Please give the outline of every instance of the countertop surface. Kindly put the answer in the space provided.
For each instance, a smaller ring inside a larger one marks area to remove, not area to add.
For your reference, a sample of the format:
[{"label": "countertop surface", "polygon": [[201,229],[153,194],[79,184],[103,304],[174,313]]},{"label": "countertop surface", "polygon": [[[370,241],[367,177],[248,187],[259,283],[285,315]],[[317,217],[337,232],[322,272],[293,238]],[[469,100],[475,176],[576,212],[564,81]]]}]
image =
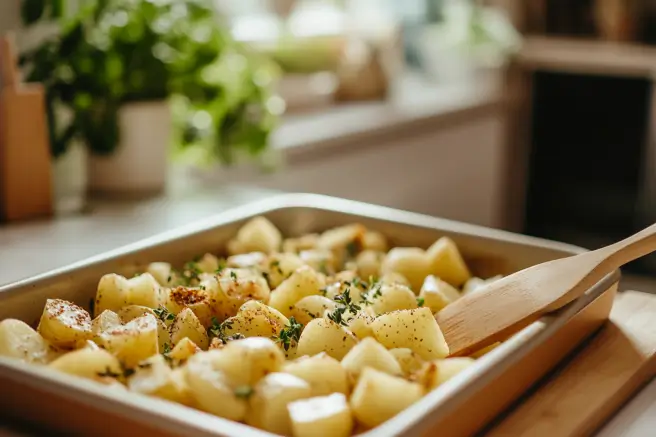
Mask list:
[{"label": "countertop surface", "polygon": [[[169,192],[167,196],[144,202],[134,203],[104,201],[93,204],[87,214],[48,221],[43,221],[0,227],[0,284],[4,284],[74,262],[84,258],[187,223],[204,218],[227,209],[276,194],[274,192],[244,187],[231,187],[209,191],[182,189]],[[656,424],[656,381],[645,388],[598,433],[599,437],[635,437],[648,435]],[[0,429],[0,436],[21,436],[30,435]]]}]

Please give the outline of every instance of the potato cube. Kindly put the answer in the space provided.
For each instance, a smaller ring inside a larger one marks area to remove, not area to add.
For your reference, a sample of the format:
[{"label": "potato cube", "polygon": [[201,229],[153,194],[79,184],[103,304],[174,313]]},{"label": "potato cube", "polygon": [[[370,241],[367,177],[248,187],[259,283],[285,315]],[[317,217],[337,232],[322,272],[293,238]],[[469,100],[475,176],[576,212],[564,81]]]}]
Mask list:
[{"label": "potato cube", "polygon": [[349,385],[346,371],[339,361],[331,357],[325,353],[322,352],[313,356],[303,356],[284,365],[282,372],[291,374],[304,380],[311,386],[312,396],[325,396],[334,393],[339,393],[348,394],[349,390]]},{"label": "potato cube", "polygon": [[298,254],[299,258],[303,264],[309,266],[316,271],[325,274],[332,274],[336,272],[339,264],[336,260],[334,253],[327,249],[311,249],[302,251]]},{"label": "potato cube", "polygon": [[173,349],[168,353],[168,356],[171,360],[175,366],[177,366],[185,363],[189,358],[197,353],[203,351],[193,342],[189,338],[185,337],[177,343]]},{"label": "potato cube", "polygon": [[236,315],[240,307],[246,302],[250,300],[257,300],[265,303],[269,301],[270,295],[270,290],[267,282],[257,271],[250,269],[242,269],[224,268],[218,276],[209,278],[201,282],[201,287],[204,287],[210,298],[211,308],[220,320],[224,320],[232,316]]},{"label": "potato cube", "polygon": [[347,326],[348,330],[352,332],[356,336],[358,340],[361,340],[368,337],[373,337],[373,332],[371,328],[371,324],[375,318],[368,313],[370,307],[366,307],[366,309],[358,312],[355,316],[350,318],[347,322]]},{"label": "potato cube", "polygon": [[430,309],[426,308],[420,308],[413,310],[401,310],[379,316],[371,325],[375,338],[384,346],[389,349],[404,347],[409,348],[427,360],[446,357],[449,353],[448,347],[443,335]]},{"label": "potato cube", "polygon": [[404,276],[399,273],[395,272],[389,272],[384,274],[380,277],[379,282],[383,284],[398,284],[410,287],[410,283]]},{"label": "potato cube", "polygon": [[425,363],[425,362],[419,355],[408,348],[396,348],[388,350],[395,358],[399,364],[405,376],[407,377],[413,374],[421,369]]},{"label": "potato cube", "polygon": [[256,337],[241,339],[228,342],[222,349],[210,351],[214,353],[213,364],[214,368],[223,371],[234,386],[254,386],[261,378],[270,373],[279,371],[285,363],[285,356],[278,346],[270,338]]},{"label": "potato cube", "polygon": [[115,274],[106,274],[100,279],[97,290],[94,307],[94,315],[96,316],[100,314],[105,310],[117,311],[128,304],[129,293],[130,285],[128,281],[125,277]]},{"label": "potato cube", "polygon": [[290,415],[287,409],[288,404],[297,400],[309,398],[311,394],[311,388],[305,381],[290,374],[282,373],[272,373],[267,375],[258,382],[249,400],[250,411],[246,418],[246,423],[269,432],[282,435],[292,435],[292,427]]},{"label": "potato cube", "polygon": [[88,339],[93,337],[91,321],[91,317],[87,311],[72,303],[61,299],[47,299],[37,330],[40,334],[53,345],[64,348],[72,348],[84,343]]},{"label": "potato cube", "polygon": [[433,361],[424,365],[417,375],[417,380],[425,385],[426,389],[434,389],[441,385],[476,362],[474,359],[467,357],[456,357]]},{"label": "potato cube", "polygon": [[283,240],[282,247],[283,252],[296,253],[306,250],[313,249],[317,247],[317,243],[319,239],[319,234],[306,234],[302,236],[297,238],[288,238]]},{"label": "potato cube", "polygon": [[19,320],[13,319],[0,320],[0,355],[15,358],[30,363],[44,364],[48,362],[50,357],[50,345],[42,336],[27,324]]},{"label": "potato cube", "polygon": [[178,313],[172,326],[171,327],[171,342],[175,345],[186,337],[195,343],[199,347],[204,350],[208,348],[209,344],[209,339],[206,331],[192,310],[188,308],[184,308],[180,313]]},{"label": "potato cube", "polygon": [[109,337],[101,335],[113,330],[123,324],[122,320],[118,314],[111,310],[104,310],[103,312],[92,320],[91,327],[93,336],[92,341],[101,346],[105,347],[104,340]]},{"label": "potato cube", "polygon": [[186,403],[189,395],[186,391],[185,384],[180,384],[180,381],[175,379],[173,371],[169,366],[164,356],[159,353],[142,362],[136,368],[134,373],[128,378],[127,383],[128,388],[132,391],[157,397],[180,403]]},{"label": "potato cube", "polygon": [[123,375],[123,370],[119,361],[116,357],[107,351],[102,349],[80,349],[64,354],[50,363],[49,367],[53,368],[66,373],[94,380],[96,380],[100,377],[108,377],[121,378]]},{"label": "potato cube", "polygon": [[171,348],[171,339],[169,331],[165,321],[168,321],[169,318],[174,319],[174,315],[171,313],[166,313],[162,312],[161,308],[159,309],[161,317],[158,316],[155,310],[144,306],[136,305],[129,305],[124,307],[117,313],[123,323],[127,323],[146,314],[150,314],[157,317],[158,331],[158,349],[160,352],[164,351],[167,347]]},{"label": "potato cube", "polygon": [[157,320],[152,314],[147,314],[133,320],[128,323],[101,334],[104,346],[129,368],[133,368],[140,362],[153,355],[158,354],[158,325]]},{"label": "potato cube", "polygon": [[390,285],[384,284],[376,284],[372,290],[368,292],[368,300],[372,303],[371,307],[377,315],[383,314],[398,310],[408,310],[417,308],[417,299],[415,294],[406,286],[399,284],[394,284]]},{"label": "potato cube", "polygon": [[427,251],[427,255],[430,263],[430,272],[455,287],[460,287],[472,276],[455,243],[449,237],[442,237],[435,242]]},{"label": "potato cube", "polygon": [[308,324],[311,320],[323,317],[326,311],[333,311],[337,305],[334,301],[323,296],[317,295],[310,296],[307,296],[299,300],[294,306],[290,314],[300,323],[304,325]]},{"label": "potato cube", "polygon": [[259,216],[250,220],[239,229],[236,236],[236,240],[241,244],[245,252],[253,252],[257,251],[267,253],[275,251],[280,248],[282,241],[282,236],[280,232],[267,218]]},{"label": "potato cube", "polygon": [[171,264],[166,262],[154,262],[147,265],[146,272],[150,274],[161,286],[169,286],[173,281],[173,275],[174,273]]},{"label": "potato cube", "polygon": [[231,256],[227,258],[226,262],[226,266],[232,268],[242,269],[247,268],[253,268],[260,269],[262,265],[266,262],[267,258],[266,254],[262,252],[250,252]]},{"label": "potato cube", "polygon": [[487,279],[483,279],[476,277],[470,277],[464,285],[462,289],[462,293],[463,295],[482,290],[486,286],[491,283],[503,277],[502,275],[498,275]]},{"label": "potato cube", "polygon": [[161,287],[155,278],[150,273],[144,273],[128,280],[128,294],[127,301],[129,304],[145,306],[151,308],[158,308],[162,301],[162,291]]},{"label": "potato cube", "polygon": [[200,272],[205,273],[212,273],[212,274],[218,270],[221,262],[216,256],[210,253],[205,253],[199,260],[195,262],[195,266]]},{"label": "potato cube", "polygon": [[304,262],[298,255],[291,253],[273,253],[261,264],[263,270],[266,274],[270,285],[273,288],[277,287],[295,271],[299,268],[306,264]]},{"label": "potato cube", "polygon": [[353,418],[346,397],[340,393],[335,393],[328,396],[316,397],[308,399],[295,401],[288,404],[288,409],[292,424],[293,437],[350,437],[353,427]]},{"label": "potato cube", "polygon": [[457,289],[456,289],[448,283],[440,279],[433,275],[426,276],[426,278],[420,292],[420,298],[423,298],[424,306],[431,309],[430,310],[434,313],[438,312],[449,304],[460,298],[460,294]]},{"label": "potato cube", "polygon": [[224,321],[221,326],[223,333],[226,337],[233,336],[240,334],[246,337],[263,337],[268,338],[277,337],[282,329],[289,324],[289,320],[277,310],[257,301],[247,301],[239,310],[236,316],[230,318]]},{"label": "potato cube", "polygon": [[358,274],[361,278],[379,277],[382,263],[385,257],[385,253],[372,250],[365,250],[358,254],[355,261]]},{"label": "potato cube", "polygon": [[320,277],[318,273],[308,266],[303,266],[295,271],[291,276],[280,284],[271,294],[268,305],[276,309],[287,317],[291,316],[291,312],[295,304],[303,298],[303,297],[320,294],[320,289],[325,286],[324,280]]},{"label": "potato cube", "polygon": [[365,368],[362,373],[355,387],[350,399],[351,409],[357,421],[367,427],[373,428],[390,419],[420,399],[424,393],[423,387],[416,383],[370,368]]},{"label": "potato cube", "polygon": [[362,340],[350,350],[342,360],[341,363],[348,373],[352,381],[356,381],[364,368],[373,368],[392,375],[402,376],[403,372],[399,364],[392,354],[383,346],[373,338],[369,337]]},{"label": "potato cube", "polygon": [[334,358],[340,360],[347,354],[349,350],[357,344],[357,340],[355,336],[343,327],[330,320],[321,318],[312,320],[305,328],[301,334],[297,350],[297,356],[308,355],[312,356],[321,352],[325,352]]},{"label": "potato cube", "polygon": [[363,250],[373,250],[379,252],[387,252],[389,248],[388,242],[386,237],[382,233],[375,231],[367,230],[365,234],[362,236],[361,243]]},{"label": "potato cube", "polygon": [[425,277],[431,273],[430,267],[431,267],[430,261],[425,251],[419,248],[394,248],[387,253],[381,267],[381,273],[385,274],[394,272],[400,274],[409,281],[412,290],[418,291],[423,283]]},{"label": "potato cube", "polygon": [[209,291],[206,290],[203,284],[197,287],[178,286],[165,291],[163,299],[164,303],[163,305],[171,314],[178,314],[185,308],[189,308],[196,315],[202,326],[209,326],[214,315],[214,310],[212,305]]}]

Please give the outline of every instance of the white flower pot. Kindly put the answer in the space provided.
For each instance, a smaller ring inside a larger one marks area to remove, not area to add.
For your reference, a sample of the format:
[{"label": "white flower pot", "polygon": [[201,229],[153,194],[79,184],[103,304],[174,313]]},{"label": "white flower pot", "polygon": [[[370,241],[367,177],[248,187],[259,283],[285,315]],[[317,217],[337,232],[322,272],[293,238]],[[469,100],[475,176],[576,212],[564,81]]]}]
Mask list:
[{"label": "white flower pot", "polygon": [[120,134],[120,141],[116,150],[109,156],[89,155],[89,188],[91,192],[126,196],[139,196],[156,194],[164,190],[167,177],[167,159],[171,134],[171,114],[168,102],[164,101],[130,103],[122,106],[118,114]]},{"label": "white flower pot", "polygon": [[84,145],[78,142],[73,142],[64,154],[53,160],[52,173],[52,179],[55,213],[61,215],[77,213],[83,210],[86,203],[87,179],[87,150]]}]

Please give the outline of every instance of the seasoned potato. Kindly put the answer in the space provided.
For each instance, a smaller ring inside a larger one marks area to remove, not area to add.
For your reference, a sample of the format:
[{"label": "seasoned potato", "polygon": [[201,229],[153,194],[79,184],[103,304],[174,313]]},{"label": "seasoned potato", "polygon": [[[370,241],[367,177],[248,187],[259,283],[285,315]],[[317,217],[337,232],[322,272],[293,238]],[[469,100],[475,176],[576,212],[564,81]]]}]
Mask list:
[{"label": "seasoned potato", "polygon": [[292,423],[293,437],[346,437],[350,436],[353,428],[353,418],[346,397],[340,393],[335,393],[328,396],[316,397],[291,402],[287,406]]},{"label": "seasoned potato", "polygon": [[226,266],[232,268],[259,268],[266,261],[267,257],[266,253],[260,252],[252,252],[231,256],[226,259]]},{"label": "seasoned potato", "polygon": [[339,265],[335,257],[334,253],[327,249],[313,249],[309,250],[305,250],[300,252],[298,256],[302,263],[309,266],[313,269],[324,274],[334,274],[337,270]]},{"label": "seasoned potato", "polygon": [[387,254],[381,266],[381,273],[386,274],[394,272],[400,274],[408,280],[412,289],[418,291],[421,287],[425,277],[431,273],[431,266],[430,261],[426,253],[422,249],[416,248],[393,248]]},{"label": "seasoned potato", "polygon": [[353,272],[344,271],[332,278],[330,280],[325,288],[325,296],[334,300],[348,289],[351,300],[356,303],[363,302],[368,291],[368,284],[356,277]]},{"label": "seasoned potato", "polygon": [[178,314],[185,308],[189,308],[196,315],[202,326],[209,326],[214,315],[214,309],[211,300],[209,291],[205,289],[205,285],[202,284],[197,287],[178,286],[164,291],[164,302],[163,306],[172,314]]},{"label": "seasoned potato", "polygon": [[79,349],[62,355],[48,365],[52,368],[70,374],[86,378],[96,380],[100,377],[106,376],[115,377],[122,377],[123,371],[119,360],[113,355],[107,351],[102,349]]},{"label": "seasoned potato", "polygon": [[448,347],[443,335],[430,309],[426,308],[420,308],[413,310],[401,310],[379,316],[371,324],[374,336],[381,344],[389,349],[402,347],[406,347],[411,349],[423,358],[428,360],[446,357],[449,353]]},{"label": "seasoned potato", "polygon": [[424,306],[429,308],[434,313],[438,312],[449,304],[460,298],[460,293],[451,285],[433,275],[426,276],[426,278],[420,292],[420,298],[424,298]]},{"label": "seasoned potato", "polygon": [[266,431],[282,435],[291,435],[292,431],[291,419],[287,408],[288,404],[297,400],[309,398],[311,394],[310,386],[303,380],[290,374],[282,373],[270,373],[258,382],[249,400],[250,411],[246,418],[246,423]]},{"label": "seasoned potato", "polygon": [[430,390],[436,388],[470,366],[475,363],[474,359],[467,357],[458,357],[432,361],[425,364],[417,373],[417,380]]},{"label": "seasoned potato", "polygon": [[442,237],[435,242],[426,252],[430,263],[430,272],[455,287],[460,287],[471,277],[470,273],[455,243],[449,237]]},{"label": "seasoned potato", "polygon": [[417,299],[413,291],[407,287],[400,284],[393,284],[391,285],[384,284],[376,285],[368,294],[368,300],[372,303],[371,307],[377,315],[399,310],[413,309],[417,308]]},{"label": "seasoned potato", "polygon": [[335,263],[339,266],[343,265],[346,259],[355,257],[361,246],[361,241],[367,230],[362,224],[352,224],[327,230],[321,234],[317,243],[317,248],[331,250],[335,256]]},{"label": "seasoned potato", "polygon": [[283,240],[282,247],[283,252],[296,253],[305,250],[313,249],[317,247],[317,243],[319,239],[319,234],[307,234],[297,238],[288,238]]},{"label": "seasoned potato", "polygon": [[223,333],[227,336],[233,336],[240,334],[246,337],[264,337],[266,338],[277,337],[282,329],[289,324],[289,320],[277,310],[257,301],[247,301],[239,310],[237,315],[226,320],[222,325]]},{"label": "seasoned potato", "polygon": [[161,286],[169,286],[172,282],[174,274],[171,264],[166,262],[153,262],[148,265],[146,272],[153,276]]},{"label": "seasoned potato", "polygon": [[123,324],[122,320],[118,314],[110,310],[104,310],[102,313],[92,320],[91,327],[93,336],[92,341],[101,346],[105,347],[104,340],[108,337],[101,335],[113,330]]},{"label": "seasoned potato", "polygon": [[408,348],[396,348],[388,350],[395,358],[399,364],[405,376],[407,377],[413,374],[421,369],[425,362],[419,355]]},{"label": "seasoned potato", "polygon": [[311,296],[307,296],[298,301],[294,306],[290,314],[300,323],[304,325],[308,324],[311,320],[322,317],[326,311],[333,311],[337,304],[332,300],[320,295],[313,295]]},{"label": "seasoned potato", "polygon": [[186,337],[179,341],[178,341],[174,348],[167,354],[170,359],[175,366],[185,363],[189,358],[197,353],[202,351],[193,341]]},{"label": "seasoned potato", "polygon": [[364,250],[358,254],[355,261],[358,274],[361,278],[378,277],[380,276],[382,262],[385,257],[385,253],[372,250]]},{"label": "seasoned potato", "polygon": [[24,322],[14,319],[5,319],[0,322],[0,355],[15,358],[30,363],[44,364],[48,362],[50,358],[50,345],[41,335]]},{"label": "seasoned potato", "polygon": [[386,237],[382,233],[375,231],[367,230],[362,237],[361,241],[361,245],[363,250],[371,250],[379,252],[387,252],[389,248],[388,242]]},{"label": "seasoned potato", "polygon": [[390,419],[420,399],[424,393],[422,386],[416,383],[370,368],[365,368],[362,373],[355,387],[350,399],[350,404],[353,414],[358,422],[368,427],[375,427]]},{"label": "seasoned potato", "polygon": [[213,364],[215,368],[224,372],[232,384],[236,386],[253,386],[263,377],[270,373],[280,371],[285,361],[284,354],[280,349],[271,339],[260,337],[252,337],[228,342],[222,349],[210,351],[216,355]]},{"label": "seasoned potato", "polygon": [[205,288],[209,295],[212,308],[220,320],[224,320],[235,315],[241,306],[246,302],[250,300],[257,300],[265,303],[269,301],[270,291],[268,284],[264,278],[257,272],[251,269],[242,269],[224,268],[218,276],[209,278],[201,282],[201,286]]},{"label": "seasoned potato", "polygon": [[291,374],[304,380],[311,386],[312,396],[324,396],[333,393],[339,393],[348,394],[349,390],[349,385],[345,368],[341,365],[339,361],[323,352],[311,356],[303,356],[284,365],[282,372]]},{"label": "seasoned potato", "polygon": [[183,368],[185,379],[195,406],[204,411],[231,420],[240,421],[245,418],[248,408],[248,403],[242,391],[236,390],[235,386],[230,382],[227,375],[216,366],[217,358],[223,354],[223,350],[213,350],[206,352],[202,352],[191,357]]},{"label": "seasoned potato", "polygon": [[482,290],[485,286],[503,277],[502,275],[498,275],[487,279],[483,279],[476,277],[470,277],[464,285],[462,289],[462,294],[468,294],[473,292]]},{"label": "seasoned potato", "polygon": [[301,334],[297,350],[297,356],[309,355],[313,355],[324,352],[336,359],[341,360],[348,352],[353,347],[357,344],[357,340],[355,336],[343,327],[330,320],[321,318],[312,320],[305,328]]},{"label": "seasoned potato", "polygon": [[208,348],[209,344],[209,339],[205,329],[192,310],[188,308],[184,308],[181,312],[177,314],[174,322],[171,328],[171,342],[175,345],[184,338],[188,338],[195,343],[199,347],[204,350]]},{"label": "seasoned potato", "polygon": [[276,309],[286,316],[289,317],[295,304],[304,297],[319,294],[321,288],[325,286],[325,283],[315,270],[307,266],[303,266],[295,271],[291,276],[280,284],[271,294],[268,305]]},{"label": "seasoned potato", "polygon": [[162,302],[162,291],[161,287],[155,278],[150,273],[144,273],[128,280],[128,292],[127,303],[134,305],[139,305],[157,309]]},{"label": "seasoned potato", "polygon": [[166,323],[162,319],[166,320],[170,319],[174,320],[174,315],[169,312],[170,316],[165,313],[161,313],[162,317],[158,317],[155,310],[144,306],[134,305],[130,305],[123,308],[117,313],[123,323],[127,323],[146,314],[151,314],[159,319],[157,320],[158,326],[158,348],[160,352],[164,351],[166,348],[171,346],[171,337]]},{"label": "seasoned potato", "polygon": [[37,330],[41,335],[45,339],[55,346],[65,348],[71,348],[83,343],[87,340],[93,338],[91,318],[88,312],[82,308],[70,302],[59,299],[47,299]]},{"label": "seasoned potato", "polygon": [[371,324],[375,318],[372,315],[368,314],[370,307],[367,307],[363,310],[358,312],[355,316],[350,318],[347,322],[347,326],[348,330],[352,332],[359,340],[369,337],[373,337],[373,332],[371,328]]},{"label": "seasoned potato", "polygon": [[127,382],[128,388],[132,391],[157,397],[185,404],[190,404],[189,398],[190,394],[186,388],[186,384],[182,383],[184,379],[175,378],[173,371],[169,366],[164,356],[159,354],[153,356],[139,364],[132,375],[128,378]]},{"label": "seasoned potato", "polygon": [[342,366],[346,369],[352,381],[358,380],[357,379],[364,368],[370,367],[392,375],[402,376],[403,372],[399,364],[393,355],[383,346],[371,337],[367,337],[354,346],[344,357],[341,362]]},{"label": "seasoned potato", "polygon": [[129,368],[135,367],[138,363],[147,358],[158,353],[158,325],[157,320],[152,314],[146,314],[135,319],[126,324],[100,334],[103,340],[103,345]]},{"label": "seasoned potato", "polygon": [[396,272],[389,272],[382,275],[379,280],[380,283],[393,285],[394,284],[398,284],[410,287],[410,282],[402,275]]},{"label": "seasoned potato", "polygon": [[261,265],[262,270],[266,273],[270,286],[273,288],[277,287],[295,271],[306,263],[297,255],[292,253],[274,253],[269,256]]},{"label": "seasoned potato", "polygon": [[128,281],[125,277],[115,274],[106,274],[101,278],[99,282],[95,299],[94,308],[95,316],[99,315],[105,310],[117,311],[124,306],[128,305],[129,293],[130,285]]},{"label": "seasoned potato", "polygon": [[210,253],[205,253],[199,260],[195,262],[195,266],[200,272],[205,273],[213,273],[218,270],[221,263],[218,257]]},{"label": "seasoned potato", "polygon": [[255,217],[242,226],[237,233],[236,239],[241,245],[245,252],[255,252],[257,251],[267,253],[275,251],[280,248],[282,241],[282,237],[280,231],[267,219],[263,217]]}]

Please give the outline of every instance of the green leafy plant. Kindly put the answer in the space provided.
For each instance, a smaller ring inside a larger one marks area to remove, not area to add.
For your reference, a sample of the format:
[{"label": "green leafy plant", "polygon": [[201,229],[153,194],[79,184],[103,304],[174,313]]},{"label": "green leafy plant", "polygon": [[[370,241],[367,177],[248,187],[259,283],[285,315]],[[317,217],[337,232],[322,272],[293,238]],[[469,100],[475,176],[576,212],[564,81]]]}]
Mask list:
[{"label": "green leafy plant", "polygon": [[[211,0],[88,0],[74,13],[64,10],[63,0],[23,0],[22,17],[27,27],[46,21],[55,22],[60,26],[59,34],[21,56],[21,64],[26,68],[28,81],[41,82],[45,85],[52,154],[56,157],[63,153],[73,140],[82,140],[95,154],[111,154],[120,142],[118,112],[122,105],[133,102],[169,99],[173,106],[178,151],[200,147],[204,161],[216,159],[230,164],[240,152],[256,156],[265,150],[281,104],[268,91],[276,73],[265,61],[253,56],[231,39],[222,26]],[[69,113],[69,117],[59,117],[60,112]]]}]

